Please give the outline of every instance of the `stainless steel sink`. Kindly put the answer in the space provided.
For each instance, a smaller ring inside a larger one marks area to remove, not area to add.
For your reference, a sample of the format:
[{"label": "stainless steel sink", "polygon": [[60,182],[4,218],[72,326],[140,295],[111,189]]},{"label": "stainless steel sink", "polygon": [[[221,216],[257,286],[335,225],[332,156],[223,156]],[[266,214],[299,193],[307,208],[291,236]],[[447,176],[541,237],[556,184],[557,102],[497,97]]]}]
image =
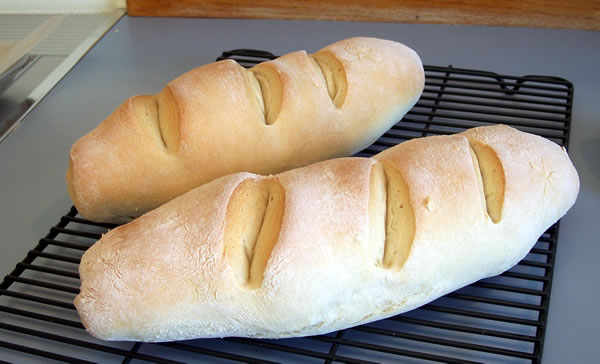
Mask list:
[{"label": "stainless steel sink", "polygon": [[0,142],[15,130],[32,108],[43,98],[112,25],[125,13],[122,8],[109,13],[95,14],[74,14],[62,15],[22,14],[0,15]]}]

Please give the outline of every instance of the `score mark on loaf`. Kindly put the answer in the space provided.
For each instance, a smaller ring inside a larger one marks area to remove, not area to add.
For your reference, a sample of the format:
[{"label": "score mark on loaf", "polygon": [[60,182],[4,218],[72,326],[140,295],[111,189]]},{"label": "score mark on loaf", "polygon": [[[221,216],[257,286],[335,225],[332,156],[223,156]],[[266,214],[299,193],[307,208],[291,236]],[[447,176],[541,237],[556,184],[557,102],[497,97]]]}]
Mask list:
[{"label": "score mark on loaf", "polygon": [[312,54],[300,51],[290,53],[271,61],[261,63],[247,70],[231,59],[198,67],[173,80],[158,95],[138,95],[127,100],[103,122],[72,146],[66,178],[70,196],[81,215],[93,221],[127,222],[185,192],[219,177],[236,172],[272,174],[332,158],[351,155],[367,147],[404,116],[420,97],[424,86],[424,70],[418,55],[411,49],[397,42],[373,38],[350,38],[330,45]]},{"label": "score mark on loaf", "polygon": [[373,321],[414,309],[458,288],[509,269],[527,254],[541,234],[568,211],[575,201],[579,190],[579,178],[565,150],[548,140],[501,125],[475,128],[453,136],[437,136],[406,141],[371,158],[340,158],[317,163],[268,177],[244,172],[224,176],[180,196],[133,221],[107,233],[84,254],[80,266],[82,287],[74,303],[88,332],[105,340],[169,341],[205,337],[236,336],[274,338],[321,334]]}]

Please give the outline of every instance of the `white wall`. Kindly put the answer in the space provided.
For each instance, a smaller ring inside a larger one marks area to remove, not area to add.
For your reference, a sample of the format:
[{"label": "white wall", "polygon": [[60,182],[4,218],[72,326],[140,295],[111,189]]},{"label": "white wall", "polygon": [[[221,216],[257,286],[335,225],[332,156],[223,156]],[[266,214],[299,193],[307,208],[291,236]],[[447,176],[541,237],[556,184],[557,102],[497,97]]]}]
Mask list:
[{"label": "white wall", "polygon": [[78,13],[96,13],[109,12],[119,8],[126,8],[126,0],[0,0],[0,14],[55,14],[59,13],[63,14]]}]

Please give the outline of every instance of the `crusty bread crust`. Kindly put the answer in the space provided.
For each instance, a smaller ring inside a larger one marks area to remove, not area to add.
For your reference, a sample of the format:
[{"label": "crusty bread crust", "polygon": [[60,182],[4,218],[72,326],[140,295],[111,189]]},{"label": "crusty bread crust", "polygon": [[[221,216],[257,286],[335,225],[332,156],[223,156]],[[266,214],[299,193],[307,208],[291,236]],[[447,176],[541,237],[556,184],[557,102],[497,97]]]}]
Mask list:
[{"label": "crusty bread crust", "polygon": [[[106,340],[168,341],[204,337],[242,336],[275,338],[319,334],[388,317],[417,307],[479,279],[504,272],[525,256],[542,233],[570,209],[579,191],[579,178],[564,149],[550,141],[503,126],[474,128],[458,135],[430,137],[408,141],[370,158],[342,158],[325,161],[272,176],[238,173],[226,176],[193,190],[123,226],[108,232],[84,254],[80,265],[81,291],[74,303],[89,333]],[[503,193],[491,207],[486,201],[490,191]],[[477,151],[488,147],[488,155]],[[481,172],[489,167],[497,171]]]},{"label": "crusty bread crust", "polygon": [[70,196],[80,213],[90,220],[99,221],[126,222],[191,189],[224,175],[243,171],[262,174],[271,174],[335,157],[348,156],[368,146],[400,119],[416,103],[424,87],[424,71],[418,55],[411,49],[397,42],[372,38],[351,38],[330,45],[312,55],[302,51],[294,52],[246,70],[231,59],[206,65],[187,72],[171,82],[157,96],[143,95],[130,98],[96,128],[76,142],[72,147],[67,178]]}]

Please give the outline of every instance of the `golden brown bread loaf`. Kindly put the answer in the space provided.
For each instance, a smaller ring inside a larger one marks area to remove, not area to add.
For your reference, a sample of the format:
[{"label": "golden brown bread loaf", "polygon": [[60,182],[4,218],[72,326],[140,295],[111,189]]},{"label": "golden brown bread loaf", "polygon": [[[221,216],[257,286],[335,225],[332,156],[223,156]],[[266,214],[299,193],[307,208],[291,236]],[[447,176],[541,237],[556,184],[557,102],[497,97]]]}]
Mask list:
[{"label": "golden brown bread loaf", "polygon": [[226,176],[193,190],[130,223],[108,232],[84,254],[80,266],[81,290],[74,303],[89,333],[106,340],[168,341],[203,337],[241,336],[274,338],[319,334],[391,316],[418,307],[438,297],[480,279],[502,273],[525,256],[542,233],[570,209],[579,191],[579,178],[565,150],[551,141],[504,126],[476,128],[454,136],[438,136],[407,141],[372,158],[342,158],[330,160],[267,177],[242,172]]},{"label": "golden brown bread loaf", "polygon": [[129,99],[95,129],[76,142],[71,149],[69,169],[66,176],[70,195],[80,214],[94,221],[126,222],[193,188],[230,173],[243,171],[264,174],[271,174],[330,158],[350,155],[368,146],[400,119],[416,103],[424,87],[424,71],[418,55],[412,50],[397,42],[372,38],[351,38],[333,44],[311,55],[303,51],[294,52],[247,70],[232,60],[220,61],[189,71],[171,82],[157,95],[136,96]]}]

